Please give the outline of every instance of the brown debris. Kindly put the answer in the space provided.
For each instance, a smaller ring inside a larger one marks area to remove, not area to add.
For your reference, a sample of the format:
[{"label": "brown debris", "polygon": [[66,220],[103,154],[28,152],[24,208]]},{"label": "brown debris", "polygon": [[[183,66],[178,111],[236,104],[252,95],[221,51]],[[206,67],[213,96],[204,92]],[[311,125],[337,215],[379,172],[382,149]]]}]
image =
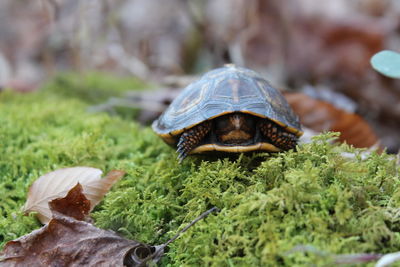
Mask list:
[{"label": "brown debris", "polygon": [[342,110],[327,102],[315,99],[303,93],[285,93],[286,98],[293,109],[300,117],[300,120],[303,125],[317,132],[330,131],[340,132],[339,141],[347,143],[359,148],[369,148],[379,144],[379,139],[369,124],[357,114]]},{"label": "brown debris", "polygon": [[39,220],[44,224],[51,220],[52,215],[48,203],[52,200],[63,197],[78,183],[82,186],[84,195],[90,200],[90,211],[102,200],[104,196],[118,180],[124,176],[125,172],[116,170],[110,172],[105,177],[101,178],[102,171],[98,169],[89,167],[77,166],[79,167],[65,168],[56,170],[41,176],[30,186],[26,203],[24,204],[23,211],[27,213],[34,211],[38,212],[37,215]]},{"label": "brown debris", "polygon": [[[133,250],[143,251],[142,256],[144,258],[153,253],[154,248],[136,241],[124,239],[112,232],[97,228],[86,222],[77,220],[57,213],[50,222],[42,228],[18,239],[7,243],[0,257],[0,266],[124,266],[124,262],[125,258],[130,257],[127,253]],[[136,264],[141,263],[137,260]]]},{"label": "brown debris", "polygon": [[[63,198],[54,200],[49,204],[53,213],[53,218],[48,224],[37,230],[27,235],[7,243],[0,255],[0,266],[145,266],[144,258],[151,259],[151,255],[156,251],[156,248],[133,240],[128,240],[120,237],[113,232],[97,228],[91,224],[81,220],[89,213],[90,207],[90,202],[85,196],[82,191],[82,186],[78,184]],[[157,252],[158,256],[163,252]]]},{"label": "brown debris", "polygon": [[66,197],[62,198],[57,198],[48,203],[50,208],[53,212],[58,212],[65,215],[69,217],[75,218],[77,220],[84,220],[89,213],[90,209],[90,201],[84,196],[82,187],[79,183],[69,191]]}]

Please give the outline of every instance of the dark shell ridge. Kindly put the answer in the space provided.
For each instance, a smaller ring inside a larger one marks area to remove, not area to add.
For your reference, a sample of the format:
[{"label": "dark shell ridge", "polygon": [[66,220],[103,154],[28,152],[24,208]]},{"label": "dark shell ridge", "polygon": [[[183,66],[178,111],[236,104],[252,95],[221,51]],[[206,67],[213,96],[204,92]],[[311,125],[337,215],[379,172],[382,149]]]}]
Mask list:
[{"label": "dark shell ridge", "polygon": [[301,131],[299,120],[290,107],[286,100],[279,91],[274,88],[264,79],[260,75],[253,71],[245,68],[237,67],[232,65],[213,70],[207,73],[200,79],[192,83],[184,89],[182,93],[175,99],[164,113],[153,124],[153,129],[159,134],[167,134],[190,128],[206,120],[231,112],[246,112],[263,117],[269,118],[284,125],[295,129]]}]

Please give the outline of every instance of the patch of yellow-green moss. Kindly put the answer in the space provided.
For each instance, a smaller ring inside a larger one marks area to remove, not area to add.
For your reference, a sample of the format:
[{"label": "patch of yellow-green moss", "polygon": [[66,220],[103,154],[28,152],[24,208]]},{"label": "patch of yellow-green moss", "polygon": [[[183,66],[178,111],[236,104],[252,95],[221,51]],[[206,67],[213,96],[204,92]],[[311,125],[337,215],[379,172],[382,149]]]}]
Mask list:
[{"label": "patch of yellow-green moss", "polygon": [[[222,212],[210,216],[196,224],[171,245],[161,264],[172,266],[309,266],[329,263],[330,258],[302,252],[287,253],[297,245],[309,245],[331,254],[369,252],[386,253],[400,250],[399,220],[400,192],[399,168],[390,156],[374,154],[364,157],[360,152],[345,145],[331,145],[332,134],[321,135],[310,144],[300,145],[296,152],[242,156],[236,159],[214,159],[210,162],[204,157],[190,157],[179,165],[173,149],[164,144],[148,127],[143,127],[132,121],[102,113],[94,114],[87,112],[88,103],[92,104],[105,99],[96,95],[96,84],[101,87],[96,76],[83,78],[71,74],[54,79],[42,92],[30,94],[0,92],[0,213],[0,240],[2,244],[40,227],[34,216],[23,216],[20,209],[25,200],[28,187],[40,175],[59,168],[71,166],[94,166],[106,172],[117,168],[128,173],[112,190],[92,214],[98,227],[113,230],[128,238],[157,245],[167,240],[198,215],[216,205]],[[104,96],[112,95],[121,78],[108,78],[113,88],[102,87]],[[144,88],[145,84],[124,79],[120,86],[129,89]],[[343,156],[343,152],[352,152],[354,157]]]}]

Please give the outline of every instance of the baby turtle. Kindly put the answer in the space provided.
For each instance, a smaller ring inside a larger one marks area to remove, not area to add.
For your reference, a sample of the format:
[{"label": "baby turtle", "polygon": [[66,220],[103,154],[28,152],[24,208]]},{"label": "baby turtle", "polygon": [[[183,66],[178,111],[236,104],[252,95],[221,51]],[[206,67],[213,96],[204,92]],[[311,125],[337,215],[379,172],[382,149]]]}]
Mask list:
[{"label": "baby turtle", "polygon": [[201,153],[211,151],[231,152],[235,153],[259,151],[277,152],[294,148],[297,143],[297,139],[303,134],[298,118],[280,92],[274,88],[258,74],[251,70],[230,64],[208,72],[198,80],[186,87],[181,93],[152,125],[153,130],[167,143],[177,147],[178,157],[182,161],[188,154]]}]

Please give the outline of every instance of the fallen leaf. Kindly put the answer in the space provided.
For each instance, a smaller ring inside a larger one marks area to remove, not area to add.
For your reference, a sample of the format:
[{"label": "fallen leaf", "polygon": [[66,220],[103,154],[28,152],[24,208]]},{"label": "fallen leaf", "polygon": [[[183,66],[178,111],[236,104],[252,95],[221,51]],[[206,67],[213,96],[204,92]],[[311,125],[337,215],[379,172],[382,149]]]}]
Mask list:
[{"label": "fallen leaf", "polygon": [[203,213],[180,231],[172,238],[164,244],[156,246],[152,246],[133,240],[124,239],[113,232],[97,228],[91,224],[82,220],[89,214],[90,208],[90,201],[84,196],[82,186],[78,183],[75,187],[70,190],[65,197],[52,200],[49,204],[53,217],[48,224],[37,230],[27,235],[6,243],[4,250],[0,254],[0,267],[5,266],[127,266],[147,266],[147,263],[157,263],[163,255],[165,247],[175,240],[197,222],[207,216],[211,213],[220,210],[215,207]]},{"label": "fallen leaf", "polygon": [[379,145],[379,139],[373,130],[365,120],[358,115],[338,108],[327,102],[315,99],[303,93],[285,93],[285,97],[295,112],[299,115],[301,123],[305,126],[317,132],[330,131],[340,132],[339,141],[347,143],[359,148],[370,148]]},{"label": "fallen leaf", "polygon": [[144,266],[150,260],[157,261],[163,253],[163,247],[159,246],[150,246],[137,241],[124,239],[113,232],[97,228],[91,224],[84,221],[78,220],[76,218],[82,218],[89,213],[90,207],[90,202],[82,192],[82,186],[78,183],[74,188],[70,190],[65,198],[56,199],[49,203],[53,214],[53,218],[48,224],[37,230],[16,240],[10,241],[6,244],[2,253],[0,253],[0,266]]},{"label": "fallen leaf", "polygon": [[49,206],[51,211],[60,213],[66,216],[74,218],[78,220],[84,220],[87,215],[89,214],[90,210],[90,200],[87,199],[83,193],[83,188],[79,183],[69,191],[66,197],[62,198],[58,198],[53,200],[49,202]]},{"label": "fallen leaf", "polygon": [[116,170],[112,171],[105,177],[101,179],[102,171],[98,169],[89,167],[74,167],[61,169],[48,173],[38,178],[30,187],[27,200],[23,207],[23,211],[27,213],[34,211],[38,212],[38,219],[44,224],[49,222],[52,216],[48,203],[52,200],[57,198],[64,197],[68,192],[72,188],[78,183],[82,184],[84,194],[90,201],[90,211],[98,204],[114,183],[118,181],[126,172]]}]

